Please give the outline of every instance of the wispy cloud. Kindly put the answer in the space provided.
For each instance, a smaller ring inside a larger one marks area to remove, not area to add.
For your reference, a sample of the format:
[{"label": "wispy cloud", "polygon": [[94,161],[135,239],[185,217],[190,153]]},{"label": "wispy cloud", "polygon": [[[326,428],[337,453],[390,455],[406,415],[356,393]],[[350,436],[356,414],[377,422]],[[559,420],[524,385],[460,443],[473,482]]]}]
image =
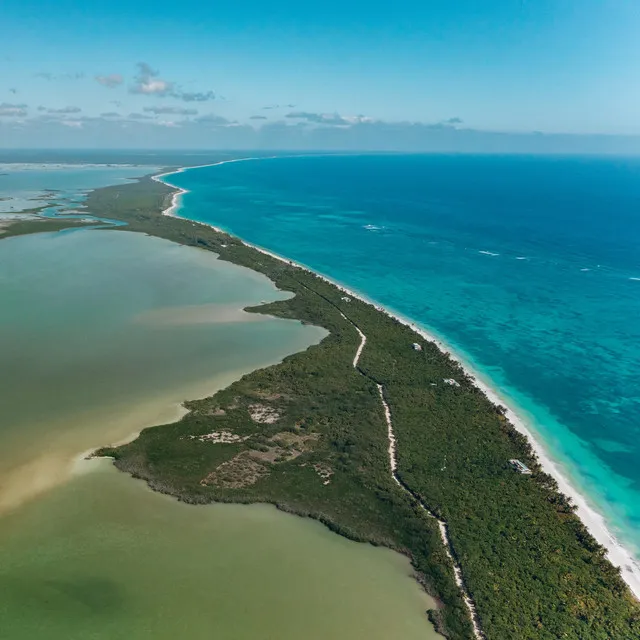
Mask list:
[{"label": "wispy cloud", "polygon": [[265,116],[259,115],[254,115],[249,117],[250,120],[265,120],[269,119]]},{"label": "wispy cloud", "polygon": [[[311,123],[306,120],[282,118],[275,122],[257,122],[254,127],[230,121],[214,114],[176,119],[141,113],[120,118],[71,116],[40,113],[36,117],[0,118],[0,140],[3,146],[34,146],[44,139],[51,145],[66,146],[72,138],[75,144],[89,146],[97,140],[113,148],[208,149],[264,149],[435,152],[550,153],[640,153],[640,136],[590,136],[515,134],[474,130],[444,121],[430,123],[375,121],[359,116],[338,116],[351,124],[336,126],[331,125]],[[0,109],[12,108],[11,115],[27,106],[4,103]]]},{"label": "wispy cloud", "polygon": [[194,122],[219,126],[226,126],[236,124],[236,122],[215,114],[206,114],[194,119]]},{"label": "wispy cloud", "polygon": [[170,95],[173,88],[173,83],[159,78],[159,72],[143,61],[137,64],[138,71],[134,79],[134,83],[130,90],[132,93],[148,95],[166,96]]},{"label": "wispy cloud", "polygon": [[298,124],[304,123],[321,126],[330,127],[346,127],[358,124],[369,124],[375,122],[372,118],[363,115],[345,116],[335,113],[330,114],[326,113],[306,112],[300,111],[298,112],[291,112],[285,115],[285,118],[290,119],[299,120]]},{"label": "wispy cloud", "polygon": [[168,114],[177,115],[197,115],[199,112],[195,109],[171,106],[154,106],[150,107],[144,107],[143,111],[148,113],[152,113],[156,115]]},{"label": "wispy cloud", "polygon": [[304,121],[309,123],[328,126],[345,126],[353,123],[348,119],[343,117],[336,113],[332,114],[317,113],[311,112],[300,112],[291,112],[284,116],[288,119],[295,119]]},{"label": "wispy cloud", "polygon": [[376,121],[372,118],[361,114],[353,116],[342,116],[342,119],[347,121],[347,123],[351,125],[360,124],[371,124]]},{"label": "wispy cloud", "polygon": [[27,116],[28,112],[28,108],[26,104],[14,104],[5,102],[0,104],[0,116],[11,117],[23,117]]},{"label": "wispy cloud", "polygon": [[170,97],[187,102],[205,102],[213,100],[217,97],[215,92],[211,90],[200,92],[184,91],[176,82],[166,80],[160,77],[159,71],[153,68],[148,64],[144,62],[138,62],[137,67],[138,71],[134,78],[134,82],[130,88],[130,93],[161,97]]},{"label": "wispy cloud", "polygon": [[76,80],[83,79],[86,75],[82,72],[77,72],[65,73],[57,75],[50,72],[41,71],[34,74],[34,77],[50,81],[59,80]]},{"label": "wispy cloud", "polygon": [[118,118],[122,115],[116,112],[105,112],[100,114],[100,117],[105,118]]},{"label": "wispy cloud", "polygon": [[81,108],[73,106],[69,106],[61,108],[49,108],[42,106],[38,107],[38,111],[43,112],[50,114],[56,114],[61,115],[81,113]]},{"label": "wispy cloud", "polygon": [[123,76],[119,74],[111,74],[107,75],[97,75],[94,79],[100,84],[108,88],[114,88],[123,84],[124,80]]},{"label": "wispy cloud", "polygon": [[176,92],[174,95],[180,99],[184,100],[186,102],[203,102],[216,99],[217,95],[212,91],[208,91],[204,92]]}]

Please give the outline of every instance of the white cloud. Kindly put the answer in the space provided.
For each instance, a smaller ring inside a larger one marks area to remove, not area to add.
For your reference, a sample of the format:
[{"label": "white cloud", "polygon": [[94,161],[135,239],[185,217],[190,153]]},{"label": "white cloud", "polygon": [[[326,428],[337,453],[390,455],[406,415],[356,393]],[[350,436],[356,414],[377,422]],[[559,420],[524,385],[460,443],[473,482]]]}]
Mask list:
[{"label": "white cloud", "polygon": [[158,77],[158,72],[143,62],[138,63],[138,72],[134,79],[134,83],[131,88],[131,92],[140,94],[151,95],[165,96],[170,94],[173,88],[173,83],[164,80]]},{"label": "white cloud", "polygon": [[124,80],[121,74],[110,74],[108,75],[101,75],[95,76],[95,80],[100,84],[108,88],[113,88],[123,84]]},{"label": "white cloud", "polygon": [[65,73],[57,75],[50,72],[39,72],[34,74],[34,78],[35,77],[43,79],[50,81],[71,80],[79,80],[83,79],[86,75],[82,72]]},{"label": "white cloud", "polygon": [[345,126],[362,123],[373,122],[372,119],[362,115],[350,116],[342,116],[337,113],[320,113],[299,111],[286,114],[286,119],[295,119],[317,125],[332,126]]},{"label": "white cloud", "polygon": [[172,106],[155,106],[151,107],[144,107],[143,110],[144,112],[153,113],[157,115],[163,114],[184,115],[197,115],[198,111],[194,109]]},{"label": "white cloud", "polygon": [[149,94],[156,94],[165,95],[172,89],[172,83],[159,79],[150,79],[137,83],[135,91],[136,93]]},{"label": "white cloud", "polygon": [[150,116],[145,114],[139,113],[135,113],[135,112],[129,114],[128,118],[135,120],[152,120],[154,116]]},{"label": "white cloud", "polygon": [[367,116],[361,115],[355,116],[341,116],[344,120],[351,124],[366,123],[372,123],[376,121],[372,118]]},{"label": "white cloud", "polygon": [[39,107],[38,111],[45,111],[50,114],[73,114],[81,112],[81,110],[79,107],[71,106],[60,108],[51,108]]},{"label": "white cloud", "polygon": [[207,91],[205,92],[178,92],[174,95],[182,100],[186,102],[203,102],[216,99],[216,94],[212,91]]},{"label": "white cloud", "polygon": [[197,117],[195,120],[198,123],[216,125],[224,126],[228,125],[233,124],[233,122],[224,117],[213,114],[208,114]]},{"label": "white cloud", "polygon": [[11,117],[23,117],[27,115],[27,110],[28,108],[26,104],[22,104],[0,103],[0,116]]},{"label": "white cloud", "polygon": [[159,77],[159,72],[146,63],[140,61],[137,65],[138,71],[134,78],[134,82],[130,89],[131,93],[151,96],[164,97],[172,97],[187,102],[204,102],[216,99],[216,93],[210,90],[202,92],[189,92],[183,91],[181,87],[174,82],[163,79]]}]

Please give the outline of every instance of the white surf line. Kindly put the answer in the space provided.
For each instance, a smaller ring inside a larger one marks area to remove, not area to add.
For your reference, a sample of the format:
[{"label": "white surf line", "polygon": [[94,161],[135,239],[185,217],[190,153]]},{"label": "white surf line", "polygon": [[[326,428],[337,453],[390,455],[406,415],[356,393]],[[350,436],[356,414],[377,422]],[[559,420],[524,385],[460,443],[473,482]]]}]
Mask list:
[{"label": "white surf line", "polygon": [[[408,327],[425,340],[434,344],[442,353],[449,354],[450,358],[458,364],[492,403],[507,408],[506,416],[516,430],[526,436],[534,451],[543,470],[551,475],[558,483],[559,492],[571,498],[577,508],[576,512],[586,529],[607,551],[607,557],[612,564],[621,568],[621,576],[635,597],[640,600],[640,562],[611,532],[603,515],[574,487],[560,467],[547,451],[547,445],[540,439],[536,437],[530,426],[512,406],[512,402],[492,387],[490,382],[477,372],[472,366],[441,338],[419,326],[412,320],[398,313],[389,310],[367,296],[349,288],[301,263],[288,259],[260,246],[238,238],[243,244],[275,259],[283,263],[294,266],[322,279],[349,296],[371,305],[378,311]],[[270,159],[271,155],[253,158],[239,158],[201,166],[215,166],[229,162],[252,160]],[[175,212],[177,193],[172,200],[172,204],[162,214],[178,217]],[[222,233],[233,234],[211,224],[192,221],[194,225],[201,224]],[[195,167],[183,167],[177,170],[153,176],[154,179],[175,173],[179,173]],[[185,192],[178,187],[162,180],[157,181]],[[310,157],[304,154],[286,157]],[[315,156],[343,154],[311,154]]]},{"label": "white surf line", "polygon": [[172,194],[171,199],[170,206],[165,209],[162,213],[168,216],[177,217],[176,212],[179,206],[179,198],[189,191],[171,183],[164,179],[168,176],[181,173],[191,169],[211,167],[229,163],[272,158],[275,158],[279,156],[262,156],[258,157],[247,157],[224,160],[213,163],[198,165],[181,167],[177,169],[160,174],[151,175],[152,180],[171,187],[177,191]]},{"label": "white surf line", "polygon": [[[477,640],[485,640],[485,636],[479,626],[476,607],[468,593],[463,580],[461,568],[456,562],[452,553],[452,547],[448,532],[447,524],[435,516],[400,480],[397,474],[396,440],[393,428],[390,409],[385,399],[382,384],[376,384],[383,408],[387,427],[389,460],[392,479],[402,490],[412,498],[416,500],[427,516],[437,521],[441,539],[447,556],[452,564],[456,584],[460,590],[462,597],[471,619],[474,635]],[[353,368],[357,370],[360,358],[367,340],[366,336],[357,325],[342,312],[339,312],[341,316],[356,329],[361,339],[353,361]]]},{"label": "white surf line", "polygon": [[[170,205],[162,213],[169,216],[177,217],[176,212],[179,207],[179,198],[189,191],[171,183],[165,179],[167,176],[182,173],[188,170],[209,167],[218,166],[230,163],[286,158],[311,157],[322,157],[352,155],[358,154],[319,153],[317,154],[302,154],[244,157],[234,158],[206,164],[180,167],[176,169],[159,174],[152,175],[151,179],[155,181],[170,186],[178,191],[172,194]],[[215,227],[212,228],[221,231]]]}]

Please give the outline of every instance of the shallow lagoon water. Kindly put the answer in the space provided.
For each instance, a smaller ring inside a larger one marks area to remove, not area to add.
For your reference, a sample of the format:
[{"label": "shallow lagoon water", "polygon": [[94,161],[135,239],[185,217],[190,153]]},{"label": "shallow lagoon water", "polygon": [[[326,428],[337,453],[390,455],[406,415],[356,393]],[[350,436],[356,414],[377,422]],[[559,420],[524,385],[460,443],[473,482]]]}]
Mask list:
[{"label": "shallow lagoon water", "polygon": [[397,638],[423,640],[435,637],[423,612],[431,602],[411,578],[408,560],[390,551],[348,541],[315,522],[286,514],[266,505],[234,505],[190,506],[153,492],[103,461],[91,462],[96,468],[3,519],[0,526],[0,638],[9,640],[140,640],[185,638],[190,640],[321,639],[378,639]]},{"label": "shallow lagoon water", "polygon": [[[11,238],[0,241],[0,350],[4,362],[0,375],[3,400],[0,427],[2,450],[0,457],[0,512],[67,476],[72,458],[91,448],[121,440],[144,426],[174,419],[180,412],[180,401],[208,394],[257,367],[267,365],[320,339],[324,333],[318,328],[243,312],[241,308],[264,299],[280,299],[289,294],[279,293],[265,277],[216,259],[214,255],[134,233],[84,231]],[[177,322],[174,316],[190,318],[194,310],[204,307],[209,313],[197,323]]]},{"label": "shallow lagoon water", "polygon": [[152,171],[153,167],[127,166],[78,165],[56,164],[0,163],[0,214],[15,213],[40,207],[53,203],[61,205],[60,211],[76,206],[84,200],[86,194],[89,190],[114,184],[136,178]]},{"label": "shallow lagoon water", "polygon": [[268,506],[189,506],[148,490],[144,484],[116,471],[108,460],[82,461],[82,451],[125,438],[143,427],[176,418],[181,400],[209,394],[246,372],[267,365],[322,339],[324,331],[296,322],[243,313],[242,307],[283,297],[263,275],[217,260],[213,254],[141,235],[111,231],[78,231],[4,239],[0,244],[0,333],[2,407],[0,428],[0,640],[170,639],[341,638],[436,638],[423,611],[434,604],[412,578],[408,560],[390,551],[347,541],[317,523],[278,512]]}]

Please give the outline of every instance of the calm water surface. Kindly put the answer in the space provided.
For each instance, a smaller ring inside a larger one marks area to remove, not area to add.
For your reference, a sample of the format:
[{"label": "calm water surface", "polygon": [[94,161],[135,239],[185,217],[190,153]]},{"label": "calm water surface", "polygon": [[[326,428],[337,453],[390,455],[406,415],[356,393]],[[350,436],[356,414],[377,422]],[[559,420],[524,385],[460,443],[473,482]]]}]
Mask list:
[{"label": "calm water surface", "polygon": [[52,204],[60,205],[50,210],[62,211],[73,208],[84,200],[87,192],[93,189],[123,182],[139,177],[153,171],[155,167],[53,164],[19,163],[0,163],[0,214],[11,214]]},{"label": "calm water surface", "polygon": [[82,451],[127,437],[140,428],[176,418],[181,400],[209,394],[249,371],[267,365],[322,339],[324,331],[295,322],[243,313],[244,306],[285,297],[262,275],[216,260],[212,254],[137,234],[101,231],[79,231],[4,239],[0,243],[0,402],[0,640],[225,639],[422,638],[436,637],[423,612],[433,604],[413,580],[407,559],[388,551],[350,542],[311,521],[289,516],[267,507],[230,506],[192,507],[152,492],[105,461],[80,461]]},{"label": "calm water surface", "polygon": [[99,469],[77,478],[0,521],[0,637],[4,640],[173,640],[180,637],[190,640],[267,640],[386,639],[427,640],[435,637],[423,613],[430,601],[411,578],[408,560],[390,551],[351,542],[332,533],[318,523],[278,512],[274,507],[223,505],[193,507],[149,491],[143,484],[115,470],[107,460],[98,462]]}]

